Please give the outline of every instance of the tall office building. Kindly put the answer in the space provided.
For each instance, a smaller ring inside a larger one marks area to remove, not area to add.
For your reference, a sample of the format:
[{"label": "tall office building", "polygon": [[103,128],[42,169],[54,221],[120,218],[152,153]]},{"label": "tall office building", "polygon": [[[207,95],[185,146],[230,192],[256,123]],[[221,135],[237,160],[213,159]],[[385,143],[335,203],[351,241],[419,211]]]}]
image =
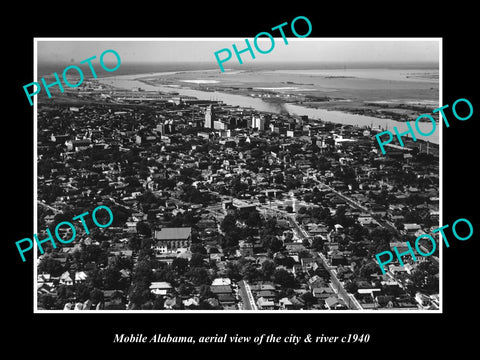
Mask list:
[{"label": "tall office building", "polygon": [[165,125],[164,123],[161,123],[157,124],[155,131],[159,132],[161,135],[165,135]]},{"label": "tall office building", "polygon": [[205,118],[205,122],[204,127],[207,128],[213,128],[214,126],[215,117],[212,105],[211,105],[206,109]]},{"label": "tall office building", "polygon": [[266,123],[264,118],[260,116],[254,116],[256,115],[252,116],[251,127],[254,128],[264,132]]}]

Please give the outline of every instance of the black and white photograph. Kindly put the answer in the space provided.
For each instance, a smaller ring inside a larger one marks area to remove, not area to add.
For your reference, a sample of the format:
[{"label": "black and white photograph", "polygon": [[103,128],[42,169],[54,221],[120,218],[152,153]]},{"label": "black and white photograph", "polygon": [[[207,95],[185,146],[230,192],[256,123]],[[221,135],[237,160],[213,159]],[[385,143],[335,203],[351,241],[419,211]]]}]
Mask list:
[{"label": "black and white photograph", "polygon": [[478,231],[476,158],[478,103],[474,9],[465,4],[440,5],[339,3],[250,5],[243,3],[81,4],[33,4],[15,12],[15,27],[4,21],[4,100],[2,184],[6,200],[3,215],[5,233],[4,300],[7,351],[32,348],[37,358],[145,356],[195,358],[245,356],[315,357],[434,356],[456,346],[468,353],[477,341],[474,325]]},{"label": "black and white photograph", "polygon": [[[232,59],[222,66],[208,60],[216,50],[251,45],[243,39],[102,39],[40,39],[36,42],[39,91],[36,107],[37,131],[37,238],[46,239],[50,227],[53,240],[37,245],[36,311],[95,311],[435,311],[441,308],[440,286],[439,234],[417,243],[417,252],[408,252],[407,240],[414,244],[416,238],[439,227],[440,143],[438,119],[415,122],[421,114],[433,114],[440,106],[441,39],[357,39],[279,38],[255,42],[259,49],[274,48],[270,54],[253,58],[254,46],[243,53],[231,49],[244,64]],[[374,136],[382,132],[386,135],[400,133],[401,144]],[[105,210],[93,212],[97,206],[107,206],[112,218]],[[407,122],[419,127],[409,133]],[[387,260],[396,251],[403,255]],[[378,261],[375,255],[384,252]]]}]

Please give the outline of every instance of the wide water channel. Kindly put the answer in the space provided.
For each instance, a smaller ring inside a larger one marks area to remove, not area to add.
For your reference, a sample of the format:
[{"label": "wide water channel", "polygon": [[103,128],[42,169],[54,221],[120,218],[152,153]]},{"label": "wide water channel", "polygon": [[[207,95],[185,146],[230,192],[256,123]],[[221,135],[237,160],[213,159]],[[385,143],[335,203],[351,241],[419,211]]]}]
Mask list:
[{"label": "wide water channel", "polygon": [[[155,85],[150,85],[138,80],[143,75],[125,75],[97,79],[102,83],[121,89],[129,89],[140,88],[146,91],[177,92],[181,95],[192,96],[202,100],[219,100],[226,104],[233,106],[248,107],[265,112],[279,113],[283,111],[280,106],[266,102],[259,98],[220,92],[209,92],[179,87]],[[384,128],[392,132],[395,125],[401,133],[408,130],[406,123],[392,120],[360,115],[337,111],[331,111],[323,109],[315,109],[293,104],[285,104],[283,108],[293,115],[306,115],[310,118],[334,123],[351,125],[361,127],[365,127]],[[437,130],[430,136],[426,137],[421,135],[416,132],[417,139],[426,140],[436,144],[439,144],[439,130],[441,126],[437,123]],[[429,122],[421,122],[419,126],[423,133],[429,133],[433,125]],[[148,73],[145,77],[150,77],[153,75]],[[399,144],[395,138],[393,144]],[[415,129],[413,121],[410,125]],[[385,135],[385,139],[389,138]]]}]

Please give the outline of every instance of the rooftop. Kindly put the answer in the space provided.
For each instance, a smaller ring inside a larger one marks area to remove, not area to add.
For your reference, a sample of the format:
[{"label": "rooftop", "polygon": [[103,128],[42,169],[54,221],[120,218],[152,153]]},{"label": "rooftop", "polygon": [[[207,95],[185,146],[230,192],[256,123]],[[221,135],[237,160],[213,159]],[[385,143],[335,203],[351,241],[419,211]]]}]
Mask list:
[{"label": "rooftop", "polygon": [[191,234],[191,227],[180,227],[176,228],[163,228],[159,230],[155,230],[155,239],[160,240],[185,240],[189,238]]}]

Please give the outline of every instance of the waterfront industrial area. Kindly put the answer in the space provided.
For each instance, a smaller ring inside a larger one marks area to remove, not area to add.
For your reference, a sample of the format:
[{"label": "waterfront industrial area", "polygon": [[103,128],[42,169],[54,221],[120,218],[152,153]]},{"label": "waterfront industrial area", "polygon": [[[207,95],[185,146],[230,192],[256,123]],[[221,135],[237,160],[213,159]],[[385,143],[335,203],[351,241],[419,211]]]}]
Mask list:
[{"label": "waterfront industrial area", "polygon": [[81,87],[56,94],[51,99],[39,97],[37,120],[37,161],[38,237],[46,237],[45,229],[99,205],[107,205],[114,213],[114,222],[110,227],[86,233],[79,228],[74,242],[38,254],[36,290],[37,310],[176,310],[263,311],[292,310],[345,311],[439,310],[440,306],[439,286],[440,274],[438,250],[429,258],[403,259],[405,266],[393,261],[384,276],[375,260],[375,253],[405,246],[405,242],[431,230],[439,225],[439,145],[434,143],[406,140],[406,147],[390,145],[386,155],[382,155],[374,136],[379,128],[338,124],[282,112],[275,113],[182,95],[173,89],[169,92],[115,88],[96,81],[85,81]]}]

